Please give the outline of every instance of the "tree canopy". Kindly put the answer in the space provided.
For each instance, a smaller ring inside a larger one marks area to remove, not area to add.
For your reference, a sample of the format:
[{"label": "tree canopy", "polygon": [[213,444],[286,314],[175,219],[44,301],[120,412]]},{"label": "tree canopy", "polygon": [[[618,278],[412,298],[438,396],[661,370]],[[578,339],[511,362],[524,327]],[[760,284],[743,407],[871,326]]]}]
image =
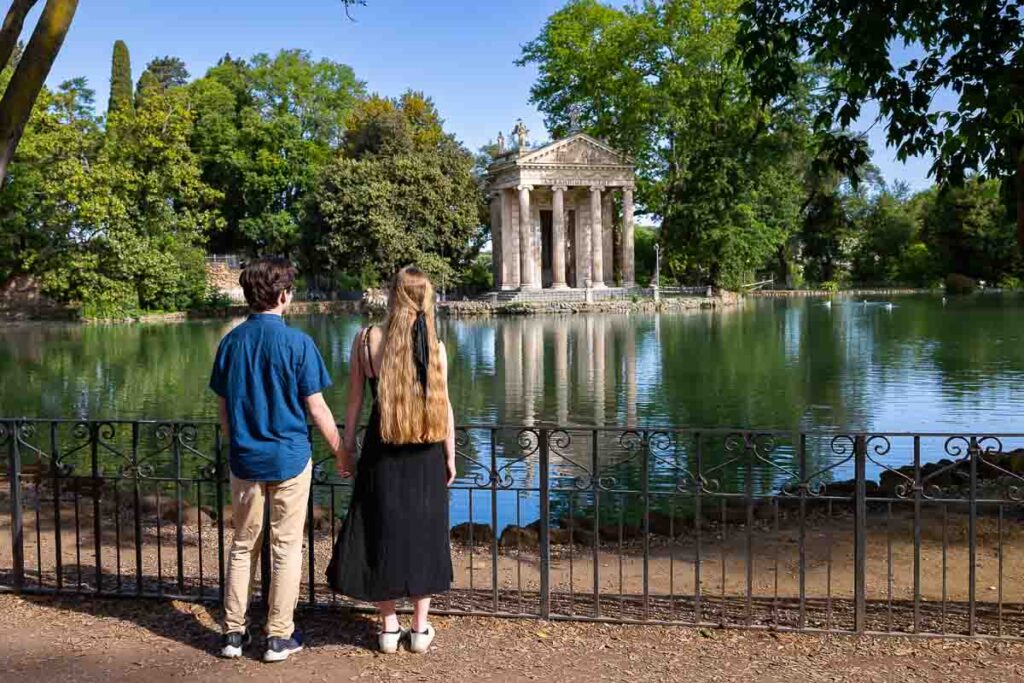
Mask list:
[{"label": "tree canopy", "polygon": [[291,254],[298,248],[308,193],[342,139],[347,117],[365,89],[350,67],[327,60],[314,61],[307,52],[287,49],[272,57],[261,53],[247,61],[225,56],[206,76],[188,85],[197,116],[192,143],[202,163],[204,179],[225,196],[220,208],[226,223],[210,238],[213,250]]},{"label": "tree canopy", "polygon": [[460,271],[470,265],[482,241],[483,199],[473,175],[474,157],[445,131],[434,104],[421,93],[410,91],[395,100],[373,96],[357,105],[350,116],[343,146],[345,153],[327,167],[313,194],[313,212],[307,237],[314,251],[318,271],[342,272],[359,278],[362,286],[380,284],[402,266],[413,262],[434,276],[441,286],[453,284]]},{"label": "tree canopy", "polygon": [[567,132],[570,112],[576,111],[587,131],[630,153],[637,161],[637,200],[645,211],[661,221],[668,270],[681,277],[738,286],[776,252],[796,228],[801,202],[806,103],[780,99],[770,107],[764,107],[753,97],[743,66],[734,50],[739,23],[738,0],[666,0],[618,9],[592,0],[575,0],[551,16],[538,37],[524,46],[520,64],[536,63],[540,76],[530,93],[555,135]]},{"label": "tree canopy", "polygon": [[843,0],[747,0],[742,7],[744,18],[738,41],[756,93],[766,103],[789,95],[800,82],[802,70],[809,64],[821,68],[821,97],[815,102],[815,126],[821,134],[822,148],[836,166],[849,168],[856,146],[849,144],[849,129],[874,103],[886,130],[886,140],[900,160],[924,154],[935,159],[930,170],[939,184],[960,185],[973,174],[982,173],[1004,180],[1017,199],[1018,240],[1024,247],[1024,22],[1017,0],[887,0],[880,2],[847,2]]}]

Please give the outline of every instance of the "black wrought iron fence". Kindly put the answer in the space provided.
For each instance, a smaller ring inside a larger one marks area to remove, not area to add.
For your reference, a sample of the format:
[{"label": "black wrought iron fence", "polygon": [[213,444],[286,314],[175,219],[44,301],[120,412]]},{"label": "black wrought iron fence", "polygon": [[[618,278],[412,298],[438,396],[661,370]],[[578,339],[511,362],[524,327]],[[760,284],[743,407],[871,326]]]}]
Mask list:
[{"label": "black wrought iron fence", "polygon": [[[436,602],[442,612],[831,632],[1021,637],[1024,619],[1024,434],[895,434],[536,426],[466,426],[458,429],[459,476],[450,493],[454,589]],[[0,588],[29,593],[73,593],[219,602],[231,532],[225,445],[214,423],[157,421],[83,421],[0,419],[0,449],[6,452],[0,528]],[[303,597],[310,606],[348,602],[327,589],[324,573],[332,544],[347,509],[350,481],[334,478],[330,456],[314,436],[314,482],[308,505]],[[263,578],[270,559],[264,552]]]}]

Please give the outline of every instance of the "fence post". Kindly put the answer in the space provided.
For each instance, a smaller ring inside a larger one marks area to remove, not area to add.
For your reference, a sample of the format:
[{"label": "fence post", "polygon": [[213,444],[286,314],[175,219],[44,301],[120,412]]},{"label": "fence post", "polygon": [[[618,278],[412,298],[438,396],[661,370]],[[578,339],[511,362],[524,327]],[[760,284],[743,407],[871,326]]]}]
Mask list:
[{"label": "fence post", "polygon": [[854,560],[854,628],[857,633],[863,633],[866,628],[866,550],[867,520],[866,497],[866,438],[863,434],[855,437],[854,451],[855,471],[855,524],[854,531],[855,537]]},{"label": "fence post", "polygon": [[540,583],[540,617],[547,620],[550,615],[550,540],[549,527],[550,523],[549,494],[549,453],[548,432],[547,428],[538,431],[539,447],[539,462],[540,514],[539,547]]},{"label": "fence post", "polygon": [[11,502],[11,522],[13,577],[14,589],[16,593],[20,593],[24,583],[24,548],[21,479],[21,468],[19,444],[19,436],[21,425],[17,422],[9,422],[10,432],[8,436],[10,440],[9,455],[9,471]]}]

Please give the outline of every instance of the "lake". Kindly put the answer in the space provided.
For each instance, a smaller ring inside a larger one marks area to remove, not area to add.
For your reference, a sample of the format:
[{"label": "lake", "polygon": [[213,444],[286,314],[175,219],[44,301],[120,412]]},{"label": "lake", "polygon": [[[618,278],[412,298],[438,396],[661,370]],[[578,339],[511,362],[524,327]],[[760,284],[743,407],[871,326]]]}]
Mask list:
[{"label": "lake", "polygon": [[[652,425],[675,427],[722,427],[899,431],[1020,431],[1024,408],[1024,297],[992,295],[944,301],[940,296],[899,297],[887,302],[837,299],[830,307],[815,299],[750,300],[735,309],[674,315],[595,315],[441,320],[439,324],[450,355],[451,393],[458,422],[468,424]],[[103,325],[27,324],[0,328],[0,416],[203,419],[216,416],[216,400],[205,384],[217,342],[235,324],[220,320],[161,324]],[[336,382],[325,394],[336,415],[342,414],[350,346],[364,320],[348,316],[302,316],[288,320],[314,337]]]},{"label": "lake", "polygon": [[[745,474],[740,442],[730,444],[728,434],[680,435],[652,450],[649,470],[651,490],[680,491],[693,484],[697,468],[723,491],[743,491],[743,481],[752,480],[755,493],[768,493],[799,477],[801,447],[796,432],[958,432],[970,434],[1024,432],[1024,297],[988,295],[961,299],[917,295],[885,300],[751,299],[734,308],[667,315],[581,315],[440,320],[439,326],[449,354],[451,394],[458,424],[510,427],[493,434],[487,429],[469,429],[460,450],[460,490],[452,493],[451,522],[488,520],[494,507],[498,528],[538,517],[536,442],[520,441],[519,426],[563,426],[575,428],[551,444],[552,514],[595,504],[591,494],[581,491],[600,479],[602,489],[627,491],[601,512],[639,518],[640,459],[623,431],[593,432],[591,427],[747,428],[780,430],[786,433],[758,446],[754,467]],[[0,417],[211,420],[216,416],[215,397],[205,386],[217,342],[237,321],[198,321],[181,323],[117,325],[30,324],[0,328]],[[315,339],[336,382],[325,394],[338,419],[343,415],[350,347],[364,320],[358,317],[317,315],[288,318]],[[813,434],[804,442],[806,472],[822,483],[852,478],[851,443]],[[866,474],[876,481],[884,469],[913,463],[914,437],[896,436],[872,443]],[[168,443],[153,424],[140,430],[139,450],[158,476],[173,476]],[[106,473],[115,474],[131,448],[131,430],[119,426],[99,451]],[[199,472],[213,446],[211,427],[182,455],[186,477]],[[926,437],[919,442],[922,463],[957,456],[943,437]],[[317,499],[343,513],[349,489],[331,484],[318,488]],[[508,489],[492,496],[487,489],[491,453]],[[72,424],[58,434],[65,453],[76,450]],[[88,448],[77,448],[77,472],[88,472]],[[675,506],[679,501],[657,496],[654,507]],[[1006,449],[1024,446],[1024,439],[1003,439]],[[39,445],[47,451],[45,429],[38,432]]]}]

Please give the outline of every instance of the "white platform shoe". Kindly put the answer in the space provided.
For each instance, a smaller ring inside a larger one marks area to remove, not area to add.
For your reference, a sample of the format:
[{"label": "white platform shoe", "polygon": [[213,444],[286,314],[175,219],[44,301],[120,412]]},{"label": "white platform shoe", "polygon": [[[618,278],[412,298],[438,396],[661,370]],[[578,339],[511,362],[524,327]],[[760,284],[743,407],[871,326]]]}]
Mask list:
[{"label": "white platform shoe", "polygon": [[424,632],[410,631],[410,641],[409,648],[412,653],[423,653],[427,651],[435,636],[435,630],[433,626],[428,623]]}]

